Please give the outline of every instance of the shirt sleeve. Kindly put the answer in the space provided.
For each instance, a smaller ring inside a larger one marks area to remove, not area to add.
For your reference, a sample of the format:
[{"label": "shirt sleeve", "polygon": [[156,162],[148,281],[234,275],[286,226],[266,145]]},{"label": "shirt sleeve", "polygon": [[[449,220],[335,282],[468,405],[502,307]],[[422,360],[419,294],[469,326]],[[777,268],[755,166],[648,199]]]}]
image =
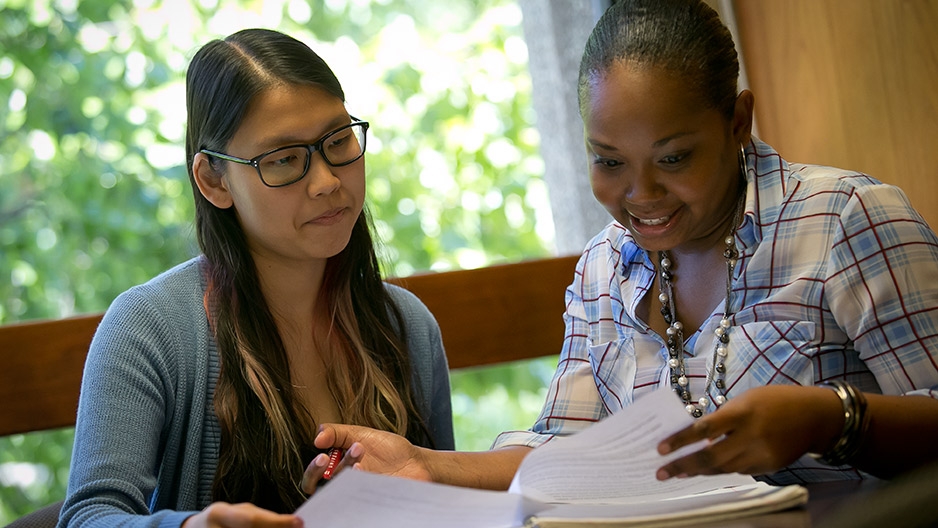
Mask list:
[{"label": "shirt sleeve", "polygon": [[433,437],[435,448],[441,450],[455,450],[455,444],[452,413],[451,392],[448,364],[443,345],[439,327],[434,318],[430,327],[430,342],[432,371],[431,380],[432,385],[430,402],[431,406],[429,421],[430,432]]},{"label": "shirt sleeve", "polygon": [[545,405],[533,427],[526,431],[509,431],[501,433],[495,440],[492,449],[509,446],[537,447],[557,435],[565,436],[581,430],[598,421],[607,415],[596,385],[589,356],[590,326],[583,295],[590,277],[584,276],[589,263],[597,264],[599,259],[591,258],[590,252],[585,252],[578,262],[572,284],[567,288],[565,296],[565,334],[558,364],[547,393]]},{"label": "shirt sleeve", "polygon": [[938,239],[899,188],[888,185],[872,185],[857,188],[842,213],[830,256],[830,273],[825,285],[825,295],[837,323],[854,341],[856,350],[875,377],[884,394],[918,394],[938,398]]},{"label": "shirt sleeve", "polygon": [[436,449],[447,450],[455,450],[449,371],[440,329],[437,321],[427,307],[410,291],[394,285],[386,284],[386,288],[400,311],[405,323],[412,368],[414,372],[413,382],[417,400]]}]

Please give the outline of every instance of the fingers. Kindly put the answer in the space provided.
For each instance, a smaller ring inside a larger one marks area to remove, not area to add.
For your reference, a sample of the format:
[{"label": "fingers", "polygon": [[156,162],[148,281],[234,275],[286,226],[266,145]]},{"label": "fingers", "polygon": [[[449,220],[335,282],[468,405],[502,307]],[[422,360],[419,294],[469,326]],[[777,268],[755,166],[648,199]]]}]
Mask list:
[{"label": "fingers", "polygon": [[322,453],[314,457],[304,472],[301,484],[302,491],[308,495],[312,495],[321,481],[330,479],[347,467],[356,467],[364,455],[364,449],[362,445],[356,442],[341,454],[337,452],[328,454]]},{"label": "fingers", "polygon": [[[267,527],[274,528],[298,528],[303,526],[302,520],[297,516],[290,514],[278,514],[247,503],[233,505],[219,502],[211,505],[198,515],[187,520],[186,526],[197,526],[235,528]],[[189,520],[194,521],[190,525]],[[198,522],[204,519],[204,523]]]},{"label": "fingers", "polygon": [[305,470],[301,482],[301,488],[304,493],[308,495],[313,494],[327,467],[330,458],[324,453],[320,453],[312,460]]},{"label": "fingers", "polygon": [[339,468],[350,467],[359,463],[365,455],[365,450],[361,443],[354,442],[345,453],[339,464]]},{"label": "fingers", "polygon": [[335,449],[335,451],[331,452],[328,458],[328,462],[322,477],[327,480],[332,478],[341,471],[348,467],[356,467],[364,456],[364,449],[361,443],[354,442],[348,450]]},{"label": "fingers", "polygon": [[673,476],[687,477],[699,475],[708,475],[740,471],[740,467],[746,459],[747,447],[744,442],[730,436],[718,441],[712,442],[698,450],[685,456],[678,458],[663,466],[657,472],[655,477],[662,481]]},{"label": "fingers", "polygon": [[665,455],[673,452],[683,447],[697,442],[703,440],[714,440],[726,434],[729,431],[714,420],[715,413],[699,419],[691,425],[672,435],[661,442],[657,447],[659,454]]},{"label": "fingers", "polygon": [[359,426],[327,423],[320,425],[318,434],[314,440],[315,447],[322,449],[328,449],[334,447],[345,449],[350,449],[356,438],[363,435],[367,429]]}]

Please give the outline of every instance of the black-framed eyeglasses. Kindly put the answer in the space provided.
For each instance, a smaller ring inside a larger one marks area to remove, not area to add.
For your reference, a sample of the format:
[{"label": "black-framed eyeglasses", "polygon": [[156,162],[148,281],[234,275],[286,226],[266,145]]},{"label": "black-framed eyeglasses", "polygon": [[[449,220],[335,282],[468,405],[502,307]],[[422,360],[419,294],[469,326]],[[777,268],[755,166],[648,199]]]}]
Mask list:
[{"label": "black-framed eyeglasses", "polygon": [[362,157],[366,149],[366,133],[370,123],[352,118],[354,122],[329,132],[313,144],[303,144],[280,147],[264,153],[250,159],[245,159],[206,149],[199,152],[224,160],[253,166],[264,184],[269,187],[282,187],[296,182],[304,178],[309,168],[312,153],[318,151],[328,165],[335,167],[349,165]]}]

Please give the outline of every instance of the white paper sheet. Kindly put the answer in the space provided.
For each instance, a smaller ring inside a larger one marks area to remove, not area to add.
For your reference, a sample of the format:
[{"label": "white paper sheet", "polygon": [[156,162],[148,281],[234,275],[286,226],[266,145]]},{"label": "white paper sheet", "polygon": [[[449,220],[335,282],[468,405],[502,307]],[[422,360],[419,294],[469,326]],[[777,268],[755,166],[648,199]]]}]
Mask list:
[{"label": "white paper sheet", "polygon": [[693,423],[674,393],[669,390],[659,390],[644,397],[628,407],[577,434],[563,438],[557,438],[534,450],[525,458],[516,474],[510,490],[543,502],[626,503],[651,501],[726,487],[751,485],[756,481],[748,475],[732,474],[658,481],[655,476],[657,469],[669,461],[700,448],[703,444],[688,447],[664,457],[657,453],[657,444],[666,437]]},{"label": "white paper sheet", "polygon": [[516,494],[457,487],[380,475],[357,470],[344,470],[314,495],[296,511],[307,527],[353,527],[380,526],[384,528],[477,528],[481,527],[504,528],[520,526],[524,519],[538,509],[532,505],[525,509],[526,499]]}]

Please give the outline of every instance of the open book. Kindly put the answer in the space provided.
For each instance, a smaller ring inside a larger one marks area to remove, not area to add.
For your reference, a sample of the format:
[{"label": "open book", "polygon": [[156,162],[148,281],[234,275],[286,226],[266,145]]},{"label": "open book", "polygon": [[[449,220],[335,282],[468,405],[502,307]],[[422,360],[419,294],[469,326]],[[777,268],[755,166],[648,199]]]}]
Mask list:
[{"label": "open book", "polygon": [[610,526],[689,524],[762,513],[799,506],[807,501],[807,490],[800,486],[775,487],[755,481],[751,476],[732,474],[657,481],[654,472],[667,461],[693,451],[699,446],[690,446],[664,457],[657,454],[656,443],[693,422],[674,393],[662,389],[577,434],[553,440],[532,451],[521,464],[508,492],[486,491],[397,478],[358,471],[343,471],[296,511],[309,526],[457,527],[555,527],[591,524]]}]

